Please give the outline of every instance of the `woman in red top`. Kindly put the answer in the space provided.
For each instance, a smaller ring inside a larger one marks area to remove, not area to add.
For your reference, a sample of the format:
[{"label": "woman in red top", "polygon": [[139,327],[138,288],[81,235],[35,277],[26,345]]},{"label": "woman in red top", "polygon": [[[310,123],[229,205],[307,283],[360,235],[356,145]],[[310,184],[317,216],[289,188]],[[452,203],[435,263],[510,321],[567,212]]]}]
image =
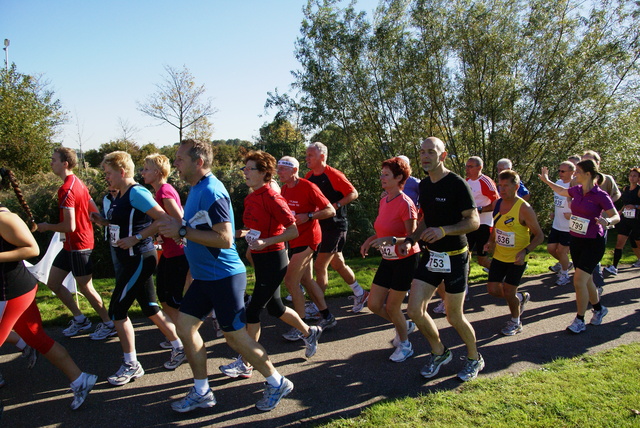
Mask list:
[{"label": "woman in red top", "polygon": [[417,227],[417,210],[411,199],[401,191],[411,172],[410,166],[400,158],[396,157],[382,162],[381,184],[385,194],[380,201],[378,216],[374,224],[375,234],[368,238],[361,247],[361,253],[364,258],[372,246],[381,252],[382,259],[373,281],[367,305],[371,311],[394,324],[397,337],[392,341],[396,348],[389,360],[401,363],[414,353],[407,335],[415,329],[415,324],[405,319],[401,306],[407,292],[410,288],[413,274],[418,264],[420,249],[415,243],[404,257],[399,254],[397,244],[404,242],[405,237],[411,234]]},{"label": "woman in red top", "polygon": [[[308,359],[315,354],[319,337],[322,331],[319,327],[306,325],[296,312],[282,303],[280,296],[280,285],[286,273],[288,263],[285,242],[298,237],[298,232],[293,215],[285,199],[277,192],[272,189],[269,184],[276,171],[276,160],[269,153],[257,151],[248,154],[245,158],[244,172],[246,183],[253,191],[245,198],[244,205],[243,220],[245,228],[237,232],[236,238],[246,238],[252,256],[255,273],[255,284],[252,296],[246,311],[248,334],[258,342],[260,335],[260,314],[266,306],[269,314],[281,320],[302,332],[306,347],[305,355]],[[250,377],[253,368],[239,356],[233,363],[219,368],[223,373],[231,377]]]}]

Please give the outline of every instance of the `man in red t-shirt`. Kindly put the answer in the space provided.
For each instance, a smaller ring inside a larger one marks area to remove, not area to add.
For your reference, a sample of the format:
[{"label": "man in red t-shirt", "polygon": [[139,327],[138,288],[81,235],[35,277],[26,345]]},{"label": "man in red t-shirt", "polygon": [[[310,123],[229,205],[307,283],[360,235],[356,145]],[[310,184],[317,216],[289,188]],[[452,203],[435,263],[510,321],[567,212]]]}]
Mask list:
[{"label": "man in red t-shirt", "polygon": [[75,150],[61,147],[54,150],[51,160],[52,171],[64,181],[58,192],[59,214],[60,223],[38,223],[38,230],[42,232],[51,231],[61,233],[63,248],[55,258],[48,277],[47,285],[71,311],[74,317],[70,322],[69,327],[62,331],[64,335],[69,337],[91,329],[92,322],[80,311],[70,291],[62,284],[69,272],[73,274],[80,292],[84,295],[102,320],[90,337],[94,340],[101,340],[116,334],[115,328],[101,299],[92,284],[92,264],[90,258],[94,245],[93,227],[89,217],[90,212],[98,210],[85,185],[72,171],[78,162]]},{"label": "man in red t-shirt", "polygon": [[[318,220],[335,217],[335,210],[331,204],[318,187],[309,181],[298,176],[299,162],[293,157],[286,156],[278,161],[277,172],[282,185],[281,193],[295,217],[299,236],[289,242],[289,252],[290,260],[284,280],[286,287],[291,295],[294,308],[301,318],[305,318],[304,296],[298,284],[302,283],[321,314],[326,325],[331,325],[333,316],[330,312],[326,304],[323,291],[313,278],[311,272],[311,260],[322,239],[321,229]],[[294,330],[285,334],[285,338],[292,341],[300,338]]]},{"label": "man in red t-shirt", "polygon": [[345,262],[342,252],[345,243],[348,226],[347,219],[346,205],[358,198],[358,192],[342,172],[327,165],[328,150],[324,143],[314,142],[309,145],[306,152],[306,162],[310,171],[306,174],[305,178],[319,187],[322,192],[336,210],[336,216],[320,221],[322,239],[314,266],[317,282],[324,291],[328,285],[328,268],[329,264],[338,273],[354,292],[354,299],[353,312],[360,312],[366,303],[369,295],[358,283],[352,270]]}]

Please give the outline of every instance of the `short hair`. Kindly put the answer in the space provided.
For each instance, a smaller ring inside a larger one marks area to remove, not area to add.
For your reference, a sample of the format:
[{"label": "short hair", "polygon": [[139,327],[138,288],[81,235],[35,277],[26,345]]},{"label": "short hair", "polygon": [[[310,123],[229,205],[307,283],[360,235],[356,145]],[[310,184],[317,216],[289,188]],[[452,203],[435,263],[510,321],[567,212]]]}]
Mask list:
[{"label": "short hair", "polygon": [[54,149],[54,153],[58,153],[60,158],[60,162],[68,162],[68,169],[71,170],[78,165],[78,160],[76,152],[73,149],[64,147],[59,147]]},{"label": "short hair", "polygon": [[187,153],[193,162],[195,162],[199,159],[202,159],[203,163],[203,168],[208,170],[211,166],[213,161],[213,149],[210,143],[202,140],[194,139],[185,139],[180,142],[181,146],[191,145],[191,147]]},{"label": "short hair", "polygon": [[401,159],[407,163],[408,165],[412,164],[410,162],[410,160],[407,156],[403,155],[398,155],[397,157]]},{"label": "short hair", "polygon": [[629,174],[631,172],[635,172],[639,174],[640,176],[640,168],[638,167],[634,167],[630,168]]},{"label": "short hair", "polygon": [[411,168],[408,163],[404,161],[401,157],[393,157],[395,158],[388,159],[382,162],[381,166],[382,168],[386,167],[390,170],[394,177],[403,176],[399,182],[400,189],[401,187],[402,189],[406,181],[411,174]]},{"label": "short hair", "polygon": [[510,169],[506,169],[501,172],[498,177],[499,180],[509,180],[517,186],[519,186],[520,182],[520,178],[518,174],[514,171]]},{"label": "short hair", "polygon": [[259,150],[257,151],[252,151],[247,154],[244,159],[245,164],[251,160],[255,162],[257,170],[261,172],[265,172],[264,181],[267,182],[271,181],[272,178],[276,171],[276,161],[274,157],[270,154],[263,151]]},{"label": "short hair", "polygon": [[513,165],[511,160],[507,158],[503,158],[499,160],[498,160],[496,164],[497,166],[504,165],[506,169],[511,169]]},{"label": "short hair", "polygon": [[573,155],[571,155],[566,159],[570,162],[574,164],[574,166],[579,162],[581,161],[581,157],[579,155],[575,154]]},{"label": "short hair", "polygon": [[584,152],[582,157],[584,158],[584,156],[589,156],[593,158],[598,165],[600,164],[601,160],[600,155],[596,152],[592,150],[588,150]]},{"label": "short hair", "polygon": [[600,184],[604,181],[604,177],[598,170],[598,165],[594,160],[590,159],[586,159],[578,163],[577,166],[581,168],[584,173],[589,173],[591,177],[596,179],[598,184]]},{"label": "short hair", "polygon": [[569,161],[563,161],[560,165],[560,167],[566,167],[572,171],[575,171],[576,166],[573,162]]},{"label": "short hair", "polygon": [[130,154],[123,151],[116,151],[106,154],[101,164],[103,167],[106,165],[114,169],[121,169],[125,171],[125,175],[127,178],[131,178],[134,176],[135,166],[132,159]]},{"label": "short hair", "polygon": [[151,164],[159,170],[163,179],[167,178],[170,172],[170,161],[168,157],[161,154],[155,153],[145,157],[145,163]]},{"label": "short hair", "polygon": [[[293,166],[291,167],[298,169],[299,171],[299,162],[296,158],[289,156],[284,156],[278,161],[278,165]],[[290,165],[286,164],[288,163],[292,164]]]},{"label": "short hair", "polygon": [[483,167],[483,159],[478,156],[472,156],[467,160],[473,160],[477,165],[478,166]]},{"label": "short hair", "polygon": [[327,160],[328,156],[328,149],[326,145],[320,142],[314,142],[309,144],[308,148],[315,148],[319,153],[324,155],[325,157],[325,161]]}]

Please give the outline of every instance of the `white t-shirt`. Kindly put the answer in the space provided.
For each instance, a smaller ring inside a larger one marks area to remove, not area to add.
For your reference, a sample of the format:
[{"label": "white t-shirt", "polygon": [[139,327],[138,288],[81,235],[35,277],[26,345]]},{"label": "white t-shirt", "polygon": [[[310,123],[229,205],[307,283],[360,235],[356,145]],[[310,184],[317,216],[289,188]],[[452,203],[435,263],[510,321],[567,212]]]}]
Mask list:
[{"label": "white t-shirt", "polygon": [[[569,219],[565,219],[564,213],[571,213],[567,197],[562,196],[554,192],[554,218],[552,227],[559,231],[565,232],[569,232]],[[571,182],[563,182],[560,178],[555,184],[565,188],[569,188]]]}]

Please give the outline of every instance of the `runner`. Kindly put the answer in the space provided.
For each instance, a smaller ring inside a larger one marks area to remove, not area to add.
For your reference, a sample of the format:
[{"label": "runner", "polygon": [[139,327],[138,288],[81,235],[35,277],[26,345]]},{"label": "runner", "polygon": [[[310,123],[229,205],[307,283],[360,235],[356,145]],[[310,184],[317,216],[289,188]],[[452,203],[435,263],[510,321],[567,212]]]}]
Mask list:
[{"label": "runner", "polygon": [[[505,170],[513,170],[513,164],[511,160],[507,158],[503,158],[498,160],[496,164],[497,175],[498,174]],[[517,195],[523,199],[528,202],[530,200],[531,196],[529,191],[525,185],[521,180],[518,188]]]},{"label": "runner", "polygon": [[[571,212],[568,199],[554,192],[554,204],[553,223],[548,237],[547,252],[559,261],[555,265],[548,268],[559,275],[555,283],[560,286],[572,283],[568,273],[573,265],[569,259],[570,240],[569,223]],[[575,164],[569,161],[561,162],[558,171],[559,179],[554,183],[564,188],[569,188],[575,169]]]},{"label": "runner", "polygon": [[234,218],[229,195],[221,182],[214,177],[210,170],[213,157],[211,144],[195,140],[183,140],[177,152],[174,164],[181,178],[192,186],[185,206],[183,223],[167,216],[160,224],[160,231],[164,236],[177,240],[186,239],[185,253],[190,264],[193,281],[183,299],[177,324],[178,332],[184,343],[189,364],[193,373],[194,385],[183,399],[172,403],[172,410],[179,412],[186,412],[199,408],[214,407],[216,400],[207,379],[207,355],[203,340],[198,330],[206,316],[214,309],[228,345],[242,356],[266,378],[264,396],[255,405],[261,411],[273,410],[283,398],[293,390],[293,383],[281,375],[272,364],[264,348],[247,334],[244,299],[246,284],[245,268],[239,257],[235,247],[233,230]]},{"label": "runner", "polygon": [[453,326],[467,347],[467,359],[463,369],[458,374],[458,378],[464,381],[474,380],[486,364],[477,349],[475,331],[464,315],[463,308],[465,289],[467,285],[469,256],[465,234],[477,229],[479,225],[479,216],[469,187],[463,179],[446,168],[444,164],[447,154],[444,143],[436,137],[430,137],[421,142],[420,157],[422,168],[430,175],[420,182],[420,204],[425,217],[416,230],[399,246],[400,254],[407,254],[409,250],[419,238],[427,244],[428,251],[424,251],[412,283],[409,297],[408,314],[431,345],[431,353],[421,373],[425,378],[432,378],[437,374],[442,365],[447,364],[452,360],[452,353],[441,341],[437,327],[427,312],[427,305],[441,281],[444,280],[446,296],[445,301],[448,322]]}]

